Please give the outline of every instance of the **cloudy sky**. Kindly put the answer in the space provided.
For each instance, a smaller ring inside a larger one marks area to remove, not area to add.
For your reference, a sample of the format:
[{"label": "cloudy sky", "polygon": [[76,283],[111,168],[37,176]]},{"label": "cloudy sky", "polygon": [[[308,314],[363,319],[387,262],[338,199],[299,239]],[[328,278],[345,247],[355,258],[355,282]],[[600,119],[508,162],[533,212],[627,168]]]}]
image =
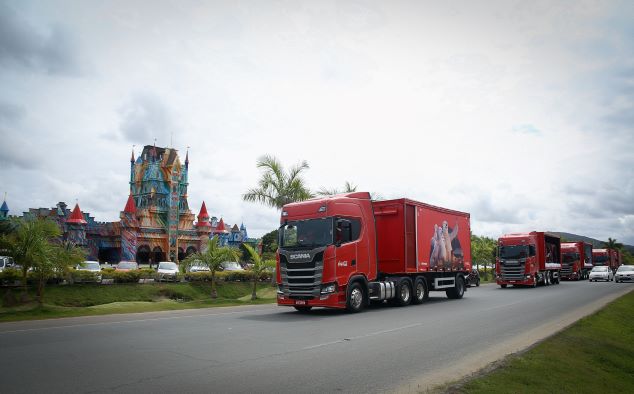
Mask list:
[{"label": "cloudy sky", "polygon": [[495,237],[506,232],[536,229],[573,232],[600,239],[613,238],[634,245],[634,2],[630,1],[257,1],[0,1],[0,181],[13,215],[33,207],[53,207],[57,201],[75,202],[99,220],[116,220],[128,196],[129,158],[133,144],[137,155],[144,144],[171,145],[183,154],[190,145],[189,204],[197,214],[203,199],[211,213],[231,223],[244,222],[253,237],[275,229],[278,217],[276,210],[241,201],[241,194],[257,183],[256,159],[270,153],[289,166],[305,159],[311,165],[304,178],[313,189],[343,187],[345,180],[387,198],[406,197],[471,213],[473,233]]}]

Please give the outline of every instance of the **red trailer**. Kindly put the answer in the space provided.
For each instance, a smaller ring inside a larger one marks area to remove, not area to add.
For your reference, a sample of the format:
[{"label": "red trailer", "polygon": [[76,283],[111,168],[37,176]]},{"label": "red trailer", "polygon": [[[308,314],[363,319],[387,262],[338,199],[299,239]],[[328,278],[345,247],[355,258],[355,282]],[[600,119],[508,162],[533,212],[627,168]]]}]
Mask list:
[{"label": "red trailer", "polygon": [[498,256],[496,260],[496,281],[503,289],[510,285],[520,285],[536,287],[538,284],[547,285],[559,283],[561,266],[561,244],[559,236],[543,232],[534,231],[529,233],[518,233],[504,235],[498,239]]},{"label": "red trailer", "polygon": [[470,214],[437,207],[407,199],[371,202],[369,193],[357,192],[287,204],[282,208],[277,267],[278,305],[293,306],[302,312],[314,307],[345,308],[353,312],[359,311],[371,302],[382,302],[386,300],[401,306],[411,303],[420,304],[427,298],[429,291],[445,291],[449,298],[462,298],[465,290],[465,278],[471,269],[470,238]]},{"label": "red trailer", "polygon": [[561,278],[567,280],[574,280],[587,279],[590,271],[592,268],[592,245],[585,242],[569,242],[561,244],[562,261]]},{"label": "red trailer", "polygon": [[592,253],[593,257],[593,262],[594,266],[608,266],[615,272],[622,263],[621,260],[621,256],[620,252],[614,249],[593,249]]}]

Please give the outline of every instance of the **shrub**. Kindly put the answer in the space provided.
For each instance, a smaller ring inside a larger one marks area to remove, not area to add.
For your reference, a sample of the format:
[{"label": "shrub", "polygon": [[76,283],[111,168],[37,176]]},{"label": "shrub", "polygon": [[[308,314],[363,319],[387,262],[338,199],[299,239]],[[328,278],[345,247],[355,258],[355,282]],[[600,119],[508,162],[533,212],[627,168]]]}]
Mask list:
[{"label": "shrub", "polygon": [[83,270],[74,270],[70,272],[71,279],[72,277],[73,282],[77,283],[84,282],[100,282],[99,273]]},{"label": "shrub", "polygon": [[140,270],[120,271],[116,271],[112,272],[112,278],[113,278],[115,283],[137,283],[141,276]]},{"label": "shrub", "polygon": [[[198,282],[204,282],[211,281],[211,272],[205,271],[201,271],[203,272],[190,272],[185,274],[185,278],[187,281]],[[216,276],[218,280],[219,278],[218,273],[216,273]]]},{"label": "shrub", "polygon": [[156,280],[157,275],[157,271],[153,270],[155,269],[148,268],[138,269],[141,280],[142,279],[146,279],[155,278]]},{"label": "shrub", "polygon": [[7,283],[11,284],[18,280],[20,280],[22,276],[22,273],[18,270],[12,268],[8,268],[0,272],[0,283]]}]

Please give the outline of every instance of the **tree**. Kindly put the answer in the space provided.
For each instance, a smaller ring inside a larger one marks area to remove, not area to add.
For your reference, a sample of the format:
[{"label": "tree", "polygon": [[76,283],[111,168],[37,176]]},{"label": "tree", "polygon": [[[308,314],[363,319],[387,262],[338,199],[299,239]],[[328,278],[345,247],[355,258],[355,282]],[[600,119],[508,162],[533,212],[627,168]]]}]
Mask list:
[{"label": "tree", "polygon": [[207,243],[203,251],[194,253],[190,255],[184,260],[182,262],[184,267],[199,266],[203,266],[209,268],[211,275],[211,299],[217,299],[216,280],[216,272],[221,269],[221,264],[226,261],[238,262],[238,254],[236,250],[232,248],[224,246],[224,247],[219,246],[218,237],[212,237]]},{"label": "tree", "polygon": [[348,181],[346,181],[344,187],[345,188],[341,191],[335,188],[331,189],[329,189],[325,187],[321,187],[319,191],[318,190],[316,194],[320,196],[329,196],[344,193],[349,193],[354,192],[357,190],[357,186],[352,184]]},{"label": "tree", "polygon": [[307,162],[303,161],[290,169],[287,173],[281,163],[273,156],[266,155],[258,159],[257,163],[257,167],[263,171],[262,176],[259,181],[257,188],[250,189],[242,196],[244,201],[254,202],[258,202],[277,209],[281,209],[286,204],[298,201],[302,201],[313,197],[301,176],[302,171],[306,170],[310,167]]},{"label": "tree", "polygon": [[78,247],[74,242],[67,241],[57,244],[53,243],[49,239],[46,255],[39,258],[33,268],[37,281],[37,300],[40,305],[43,303],[44,289],[46,283],[51,276],[68,274],[71,268],[85,260],[87,252],[82,248]]},{"label": "tree", "polygon": [[607,242],[603,242],[603,247],[608,249],[621,250],[623,249],[623,244],[618,242],[617,241],[616,239],[608,238],[608,240]]},{"label": "tree", "polygon": [[487,265],[492,265],[495,261],[495,255],[497,247],[497,243],[494,239],[483,236],[472,235],[471,236],[471,251],[472,261],[477,265],[484,265],[484,276],[486,281],[488,278],[487,269]]},{"label": "tree", "polygon": [[253,265],[250,270],[253,274],[253,288],[252,293],[251,300],[257,299],[257,282],[262,273],[271,268],[275,267],[275,261],[269,260],[264,260],[251,246],[247,244],[243,244],[243,246],[249,254]]},{"label": "tree", "polygon": [[264,259],[275,259],[275,254],[278,247],[278,243],[279,231],[276,229],[262,236],[262,255]]},{"label": "tree", "polygon": [[48,219],[14,219],[12,230],[0,235],[0,248],[7,252],[21,268],[22,276],[22,282],[25,294],[27,291],[27,274],[30,269],[35,269],[39,265],[46,264],[51,248],[50,240],[59,237],[61,234],[59,227],[52,221]]}]

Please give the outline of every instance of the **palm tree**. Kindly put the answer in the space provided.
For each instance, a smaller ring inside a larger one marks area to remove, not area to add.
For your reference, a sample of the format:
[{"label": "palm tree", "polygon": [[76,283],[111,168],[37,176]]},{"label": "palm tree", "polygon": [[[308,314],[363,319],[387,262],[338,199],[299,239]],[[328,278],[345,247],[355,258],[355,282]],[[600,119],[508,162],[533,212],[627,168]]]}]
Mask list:
[{"label": "palm tree", "polygon": [[22,282],[25,294],[27,291],[27,274],[30,268],[35,268],[47,260],[51,249],[51,245],[49,241],[60,236],[61,232],[58,226],[52,221],[48,219],[38,219],[32,220],[16,219],[10,232],[0,235],[0,248],[7,252],[21,268],[22,274]]},{"label": "palm tree", "polygon": [[339,190],[335,188],[333,189],[329,189],[325,187],[321,187],[319,191],[318,190],[316,194],[322,196],[329,196],[338,194],[343,193],[349,193],[354,192],[357,190],[357,186],[353,184],[346,180],[343,191],[339,191]]},{"label": "palm tree", "polygon": [[218,237],[213,237],[208,241],[205,249],[201,252],[194,253],[190,255],[184,260],[182,262],[184,267],[199,266],[203,266],[210,269],[212,282],[211,285],[211,299],[217,299],[216,281],[215,279],[217,270],[218,272],[221,268],[221,264],[226,261],[238,261],[238,255],[235,249],[219,246],[219,242]]},{"label": "palm tree", "polygon": [[603,242],[603,247],[607,249],[622,250],[623,246],[623,244],[616,241],[618,240],[614,239],[613,239],[609,237],[607,242]]},{"label": "palm tree", "polygon": [[257,202],[279,209],[288,203],[305,200],[314,197],[301,177],[301,172],[309,168],[308,163],[303,161],[290,169],[288,173],[286,173],[282,164],[273,156],[266,155],[258,159],[256,166],[264,171],[258,183],[258,187],[249,190],[242,196],[244,201]]},{"label": "palm tree", "polygon": [[269,260],[263,260],[261,256],[248,244],[243,244],[244,248],[246,249],[250,256],[250,258],[254,265],[250,269],[253,274],[253,288],[252,293],[251,300],[256,300],[257,296],[256,292],[257,288],[257,282],[260,277],[266,270],[275,266],[275,261]]},{"label": "palm tree", "polygon": [[43,302],[44,286],[50,277],[57,274],[68,274],[71,267],[75,266],[85,260],[86,256],[86,251],[82,248],[77,246],[74,242],[66,241],[58,244],[49,243],[47,249],[46,255],[40,258],[34,267],[34,272],[38,282],[37,293],[37,299],[40,306]]}]

